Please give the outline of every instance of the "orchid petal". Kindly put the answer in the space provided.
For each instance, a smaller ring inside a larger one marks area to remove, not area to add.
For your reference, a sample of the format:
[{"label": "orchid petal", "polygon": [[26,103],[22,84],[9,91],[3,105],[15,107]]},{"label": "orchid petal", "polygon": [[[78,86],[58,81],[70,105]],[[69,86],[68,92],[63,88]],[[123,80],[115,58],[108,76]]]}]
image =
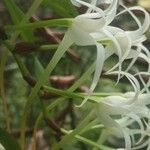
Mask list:
[{"label": "orchid petal", "polygon": [[139,38],[140,38],[141,34],[145,33],[149,27],[150,25],[150,17],[146,10],[139,6],[134,7],[128,8],[128,10],[138,10],[142,11],[145,15],[144,23],[143,24],[140,28],[136,30],[131,32],[131,31],[128,32],[129,36],[133,39],[133,41]]},{"label": "orchid petal", "polygon": [[[126,58],[126,59],[130,59],[133,58],[129,65],[128,66],[125,70],[125,72],[128,72],[134,64],[139,56],[139,55],[141,51],[140,46],[139,48],[138,46],[137,51],[133,50],[130,51],[130,53]],[[121,77],[123,77],[122,75]]]},{"label": "orchid petal", "polygon": [[[118,38],[118,41],[120,44],[123,54],[122,59],[121,57],[121,62],[123,62],[129,55],[130,57],[131,51],[131,42],[129,38],[127,37],[129,36],[125,36],[121,38]],[[114,70],[119,66],[120,62],[118,63],[107,72],[110,72]],[[126,34],[125,32],[124,35]]]},{"label": "orchid petal", "polygon": [[72,4],[78,7],[81,7],[81,5],[78,1],[74,0],[71,0]]},{"label": "orchid petal", "polygon": [[97,84],[102,71],[103,66],[105,57],[105,52],[104,48],[101,44],[97,43],[96,42],[97,52],[97,57],[96,62],[95,73],[93,78],[93,82],[92,82],[90,90],[93,91],[95,88]]},{"label": "orchid petal", "polygon": [[[141,91],[142,94],[145,90],[147,90],[149,91],[148,87],[149,89],[150,86],[150,78],[144,87]],[[150,76],[150,72],[140,72],[136,74],[134,75],[143,75]]]},{"label": "orchid petal", "polygon": [[105,61],[107,59],[115,53],[115,49],[114,46],[110,45],[108,45],[107,47],[106,45],[105,52]]},{"label": "orchid petal", "polygon": [[119,124],[106,114],[102,111],[98,113],[99,118],[101,122],[105,125],[106,128],[108,128],[107,132],[110,128],[110,132],[112,132],[114,130],[118,137],[124,137],[125,141],[125,146],[126,150],[130,150],[131,148],[131,140],[129,135],[126,129],[124,127],[122,130],[122,128]]},{"label": "orchid petal", "polygon": [[125,148],[126,150],[130,150],[131,148],[131,140],[130,136],[125,128],[123,131],[125,142]]},{"label": "orchid petal", "polygon": [[119,66],[118,79],[117,81],[119,81],[121,70],[121,61],[122,53],[121,48],[118,42],[114,36],[109,32],[106,30],[104,30],[104,34],[106,34],[113,42],[118,52],[119,62]]},{"label": "orchid petal", "polygon": [[[95,45],[95,41],[93,37],[90,34],[90,33],[97,32],[104,26],[105,22],[106,21],[102,18],[98,19],[91,19],[94,18],[98,18],[100,17],[98,13],[93,13],[91,14],[87,14],[81,15],[75,18],[71,27],[69,30],[71,38],[74,39],[75,44],[83,46],[88,45]],[[88,27],[87,25],[88,23]]]},{"label": "orchid petal", "polygon": [[[134,98],[131,102],[131,103],[138,97],[140,90],[140,86],[138,80],[132,75],[128,73],[121,71],[120,74],[122,74],[126,76],[132,85],[134,89],[135,93],[135,97]],[[105,73],[108,74],[116,74],[119,72],[117,71],[113,71],[115,72]]]},{"label": "orchid petal", "polygon": [[147,146],[150,141],[148,140],[138,146],[132,148],[133,150],[137,150]]},{"label": "orchid petal", "polygon": [[91,94],[94,90],[99,80],[102,70],[104,62],[105,56],[105,52],[104,47],[100,44],[96,42],[97,52],[97,57],[96,62],[95,71],[92,83],[89,91],[88,95],[78,107],[82,107],[87,101],[91,95]]},{"label": "orchid petal", "polygon": [[[96,6],[97,0],[91,0],[91,3],[89,4]],[[92,8],[87,8],[89,9],[85,12],[88,13],[92,12]]]},{"label": "orchid petal", "polygon": [[[113,132],[110,130],[115,130],[116,131],[118,137],[122,137],[123,136],[123,132],[121,126],[108,115],[106,114],[105,113],[103,110],[102,111],[100,107],[98,115],[100,121],[106,128],[111,129],[108,131]],[[120,129],[118,130],[115,129]]]},{"label": "orchid petal", "polygon": [[78,5],[83,5],[88,7],[89,8],[93,9],[95,11],[100,13],[103,17],[104,19],[104,11],[103,10],[99,8],[94,5],[88,3],[80,0],[71,0],[73,4]]},{"label": "orchid petal", "polygon": [[[135,21],[140,29],[141,26],[141,23],[137,17],[130,9],[131,8],[127,8],[124,4],[123,6],[122,1],[120,4],[125,10],[122,11],[117,14],[116,16],[119,16],[126,12],[130,12],[129,13]],[[133,8],[133,7],[132,6],[132,8]]]},{"label": "orchid petal", "polygon": [[[122,14],[126,12],[127,11],[131,13],[129,14],[133,14],[131,16],[134,18],[139,27],[140,28],[136,31],[139,31],[143,33],[145,33],[145,31],[147,31],[150,25],[150,17],[148,12],[143,8],[139,6],[135,6],[135,7],[128,8],[128,9],[125,7],[126,9],[121,12],[117,14],[117,16]],[[144,22],[142,26],[141,25],[141,24],[135,15],[131,12],[132,10],[138,10],[143,12],[145,16]],[[124,8],[124,5],[122,5],[123,6]]]},{"label": "orchid petal", "polygon": [[116,15],[117,9],[118,0],[113,0],[109,7],[104,11],[106,14],[107,25],[111,23],[114,19]]},{"label": "orchid petal", "polygon": [[144,134],[142,134],[144,131],[144,127],[142,122],[138,116],[132,113],[128,115],[126,116],[128,116],[137,122],[140,127],[141,137],[137,143],[137,144],[141,142],[144,137]]},{"label": "orchid petal", "polygon": [[[141,75],[142,74],[135,74],[138,75],[140,80],[144,87],[143,89],[144,89],[148,92],[146,93],[150,93],[149,88]],[[139,70],[138,72],[140,73]],[[142,91],[141,93],[143,93]]]}]

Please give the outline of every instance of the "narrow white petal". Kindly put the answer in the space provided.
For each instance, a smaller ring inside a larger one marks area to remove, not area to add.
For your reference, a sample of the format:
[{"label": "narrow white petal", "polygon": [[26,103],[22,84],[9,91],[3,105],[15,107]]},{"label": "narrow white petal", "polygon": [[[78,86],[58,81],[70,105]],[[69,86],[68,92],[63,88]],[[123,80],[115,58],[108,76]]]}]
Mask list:
[{"label": "narrow white petal", "polygon": [[137,122],[140,128],[141,137],[137,143],[136,144],[140,143],[143,139],[145,135],[144,133],[143,135],[144,131],[144,127],[142,122],[138,116],[132,113],[128,115],[126,115],[132,118],[133,120]]},{"label": "narrow white petal", "polygon": [[[140,86],[138,80],[132,75],[128,73],[121,71],[120,74],[125,75],[128,79],[132,85],[134,89],[135,93],[135,97],[129,102],[132,103],[137,99],[137,98],[140,92]],[[118,74],[118,71],[113,71],[115,72],[105,73],[108,74]]]},{"label": "narrow white petal", "polygon": [[127,150],[131,150],[131,140],[130,136],[127,131],[128,130],[124,129],[123,132],[125,140],[125,149]]},{"label": "narrow white petal", "polygon": [[[132,149],[134,150],[138,150],[147,146],[150,141],[150,140],[147,140],[145,141],[141,144],[138,146],[133,147]],[[147,148],[147,150],[148,150],[148,149]]]},{"label": "narrow white petal", "polygon": [[75,0],[71,0],[72,4],[78,7],[81,7],[81,4]]},{"label": "narrow white petal", "polygon": [[97,51],[97,55],[96,62],[95,71],[92,83],[90,87],[90,89],[88,95],[78,107],[82,107],[87,101],[91,95],[95,88],[99,80],[102,70],[105,58],[105,52],[104,47],[100,44],[96,42]]},{"label": "narrow white petal", "polygon": [[[90,4],[96,6],[97,0],[91,0]],[[85,12],[88,13],[92,12],[92,8],[87,8],[89,9]]]},{"label": "narrow white petal", "polygon": [[100,15],[101,13],[104,18],[104,11],[98,7],[96,7],[96,6],[80,0],[73,0],[74,2],[73,3],[77,5],[78,2],[80,5],[83,5],[95,11],[100,13]]},{"label": "narrow white petal", "polygon": [[105,35],[106,33],[106,37],[107,35],[112,41],[113,42],[116,49],[118,53],[119,63],[119,67],[118,78],[117,82],[118,82],[120,78],[121,69],[122,65],[121,67],[122,64],[121,63],[122,53],[121,48],[116,38],[108,31],[104,29],[103,31]]},{"label": "narrow white petal", "polygon": [[116,15],[117,9],[118,0],[113,0],[109,7],[105,10],[106,15],[107,25],[111,23],[114,19]]}]

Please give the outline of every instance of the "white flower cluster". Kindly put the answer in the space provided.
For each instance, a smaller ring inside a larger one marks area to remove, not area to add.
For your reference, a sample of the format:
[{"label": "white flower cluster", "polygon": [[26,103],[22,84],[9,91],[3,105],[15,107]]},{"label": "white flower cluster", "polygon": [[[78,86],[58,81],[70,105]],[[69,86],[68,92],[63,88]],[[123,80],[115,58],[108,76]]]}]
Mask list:
[{"label": "white flower cluster", "polygon": [[[144,147],[148,144],[148,150],[150,150],[150,138],[148,138],[150,135],[150,111],[148,106],[150,103],[150,95],[149,91],[150,83],[150,78],[146,84],[141,75],[150,76],[150,53],[148,49],[142,44],[146,40],[145,33],[148,29],[150,25],[150,17],[147,11],[143,8],[139,6],[135,6],[130,8],[125,7],[122,2],[118,0],[91,0],[91,4],[81,0],[70,0],[74,5],[78,7],[82,5],[86,6],[88,8],[86,13],[80,15],[73,19],[73,23],[66,33],[64,37],[69,37],[71,43],[81,46],[95,45],[97,50],[97,56],[94,77],[90,89],[91,94],[96,86],[98,82],[105,60],[114,54],[118,55],[118,63],[106,73],[109,74],[118,74],[118,80],[124,76],[128,79],[134,88],[134,92],[127,93],[121,96],[110,96],[103,99],[97,107],[98,113],[97,113],[100,120],[107,130],[104,131],[117,137],[125,139],[125,150],[135,149],[139,149]],[[128,13],[133,19],[136,23],[138,27],[138,29],[131,31],[126,31],[120,28],[111,25],[112,21],[117,17],[125,13]],[[140,71],[136,74],[130,74],[129,71],[134,64],[136,62],[137,58],[141,58],[148,63],[148,68],[146,72],[140,72]],[[145,17],[142,23],[138,18],[132,11],[139,11],[143,13]],[[108,8],[104,10],[98,7],[96,3],[105,3],[109,4]],[[131,60],[129,65],[124,71],[122,68],[122,63],[127,59]],[[140,82],[134,77],[138,75],[144,88],[142,90],[140,87]],[[80,106],[82,106],[86,102],[89,97],[87,97]],[[118,7],[122,7],[122,11],[118,12]],[[133,124],[137,125],[136,129],[133,128]],[[137,134],[140,138],[136,138]]]},{"label": "white flower cluster", "polygon": [[[114,54],[118,55],[119,60],[117,64],[106,73],[111,74],[118,74],[118,82],[121,77],[125,75],[132,83],[134,87],[135,87],[137,82],[134,76],[128,73],[131,68],[137,59],[139,57],[145,60],[148,64],[150,66],[150,52],[148,50],[143,44],[146,39],[144,33],[148,30],[150,23],[150,17],[148,13],[145,9],[139,6],[128,8],[123,5],[120,1],[116,0],[106,2],[111,4],[109,6],[105,11],[95,5],[98,0],[93,0],[89,3],[79,0],[71,0],[74,5],[79,6],[83,5],[89,8],[86,13],[80,15],[73,19],[72,25],[69,29],[66,34],[70,39],[70,41],[78,45],[82,46],[95,45],[97,49],[97,57],[96,61],[95,72],[89,93],[92,93],[96,86],[98,82],[105,60]],[[110,25],[113,20],[124,13],[129,13],[136,23],[137,23],[138,29],[133,31],[126,31],[120,28]],[[140,22],[136,15],[131,11],[135,11],[134,10],[143,12],[145,16],[143,23]],[[127,59],[131,59],[131,63],[129,65],[126,70],[122,71],[122,62]],[[117,13],[118,3],[125,9],[118,13]],[[148,71],[141,73],[146,74],[150,72],[150,68],[148,66]],[[148,89],[148,85],[150,85],[150,80],[147,85],[143,91]],[[81,106],[87,101],[88,97],[82,102]],[[117,67],[119,71],[114,71]],[[134,88],[136,89],[139,87]],[[104,3],[104,1],[101,2]]]},{"label": "white flower cluster", "polygon": [[[150,136],[150,110],[148,106],[150,103],[150,94],[144,93],[146,94],[140,94],[136,100],[131,104],[130,101],[134,98],[135,94],[134,92],[128,92],[130,93],[126,93],[122,96],[111,96],[104,98],[98,107],[98,111],[97,112],[100,122],[105,126],[106,130],[102,131],[107,133],[106,135],[110,134],[119,138],[124,138],[125,140],[125,149],[127,150],[134,149],[139,149],[144,147],[148,145],[148,146],[147,150],[149,150],[150,148],[150,139],[147,137]],[[106,140],[104,136],[100,138],[102,139],[100,140],[104,141]],[[113,119],[116,118],[118,119]],[[139,138],[136,137],[138,136]]]}]

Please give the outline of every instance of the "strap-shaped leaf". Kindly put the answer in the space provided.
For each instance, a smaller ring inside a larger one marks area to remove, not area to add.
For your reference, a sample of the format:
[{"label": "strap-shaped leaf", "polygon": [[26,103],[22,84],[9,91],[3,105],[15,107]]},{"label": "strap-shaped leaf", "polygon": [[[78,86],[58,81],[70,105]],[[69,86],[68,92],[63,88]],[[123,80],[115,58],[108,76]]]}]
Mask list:
[{"label": "strap-shaped leaf", "polygon": [[[13,0],[4,0],[5,5],[11,17],[12,21],[15,25],[19,24],[20,22],[24,17],[25,16],[22,10],[17,6]],[[24,29],[21,33],[21,34],[24,39],[25,40],[31,42],[32,42],[34,38],[33,35],[32,30],[28,29]]]},{"label": "strap-shaped leaf", "polygon": [[44,0],[43,4],[54,11],[58,16],[65,17],[72,17],[70,18],[77,16],[78,14],[76,10],[70,1],[71,0]]}]

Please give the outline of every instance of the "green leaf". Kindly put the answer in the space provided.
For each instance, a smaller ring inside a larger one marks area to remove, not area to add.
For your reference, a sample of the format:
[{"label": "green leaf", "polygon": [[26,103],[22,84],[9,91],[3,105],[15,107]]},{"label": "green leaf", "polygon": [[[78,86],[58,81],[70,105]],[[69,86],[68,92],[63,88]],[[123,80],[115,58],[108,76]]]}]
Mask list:
[{"label": "green leaf", "polygon": [[44,71],[44,69],[41,63],[37,57],[35,57],[34,60],[34,66],[36,66],[35,69],[35,74],[38,79],[42,74]]},{"label": "green leaf", "polygon": [[[20,22],[24,17],[25,16],[22,10],[20,10],[20,8],[13,2],[15,1],[9,0],[4,0],[5,5],[7,9],[8,10],[12,20],[15,25],[20,24]],[[33,42],[34,37],[32,32],[33,31],[29,29],[26,29],[22,30],[21,34],[25,41],[28,41]]]},{"label": "green leaf", "polygon": [[70,1],[71,0],[44,0],[43,5],[53,10],[54,12],[55,13],[59,16],[63,17],[67,17],[71,18],[69,17],[74,17],[78,15],[78,14],[75,8]]},{"label": "green leaf", "polygon": [[11,0],[4,0],[5,5],[10,14],[12,20],[14,24],[17,24],[21,21],[19,20],[23,18],[22,17],[24,14],[23,13],[15,3]]},{"label": "green leaf", "polygon": [[6,150],[21,150],[20,146],[16,140],[8,133],[4,130],[0,128],[0,142],[4,147]]},{"label": "green leaf", "polygon": [[47,26],[52,27],[57,27],[55,26],[65,27],[70,27],[72,23],[72,19],[68,18],[62,18],[60,19],[54,19],[41,21],[37,21],[33,23],[26,23],[19,25],[21,24],[17,25],[12,25],[14,26],[10,25],[6,26],[5,29],[12,30],[16,30],[31,29],[43,27],[49,27]]}]

